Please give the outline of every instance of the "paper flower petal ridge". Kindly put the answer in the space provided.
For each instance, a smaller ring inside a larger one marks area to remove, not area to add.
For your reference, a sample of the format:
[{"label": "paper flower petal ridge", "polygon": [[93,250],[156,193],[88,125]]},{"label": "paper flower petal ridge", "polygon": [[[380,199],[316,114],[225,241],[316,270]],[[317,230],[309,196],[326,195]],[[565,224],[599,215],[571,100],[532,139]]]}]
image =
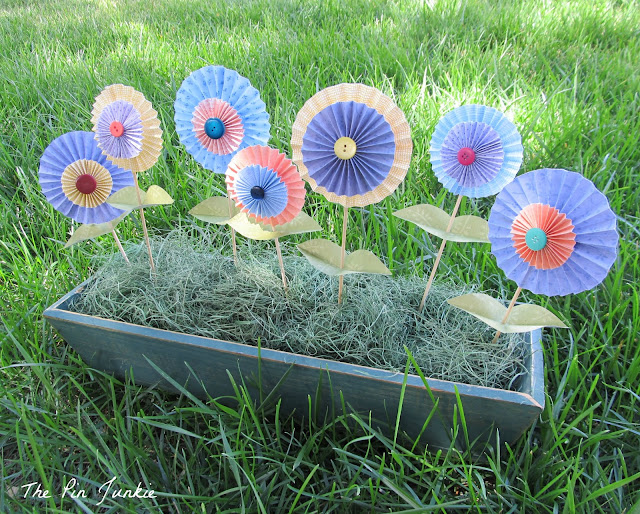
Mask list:
[{"label": "paper flower petal ridge", "polygon": [[587,179],[577,173],[559,169],[541,169],[526,173],[516,179],[498,194],[489,218],[489,238],[499,267],[520,286],[535,293],[550,296],[577,293],[593,288],[605,278],[617,255],[618,238],[615,214],[611,211],[607,198]]},{"label": "paper flower petal ridge", "polygon": [[119,167],[108,161],[96,143],[93,133],[78,131],[64,134],[52,141],[43,154],[40,161],[39,180],[43,193],[57,211],[83,224],[96,224],[108,222],[125,212],[106,203],[107,198],[113,193],[127,186],[133,186],[133,177],[130,171]]},{"label": "paper flower petal ridge", "polygon": [[176,130],[182,143],[190,154],[206,169],[219,173],[225,173],[228,165],[235,154],[244,148],[256,145],[266,145],[270,136],[269,116],[259,93],[246,78],[222,66],[208,66],[195,71],[184,80],[176,95],[175,109]]},{"label": "paper flower petal ridge", "polygon": [[285,155],[272,148],[263,146],[253,146],[244,149],[237,153],[231,161],[226,174],[226,180],[229,196],[241,210],[261,224],[276,226],[292,221],[300,212],[304,203],[305,195],[304,183],[301,179],[295,166]]},{"label": "paper flower petal ridge", "polygon": [[162,150],[162,132],[157,115],[151,104],[143,95],[132,87],[119,84],[115,84],[107,87],[98,95],[93,106],[92,117],[93,129],[97,143],[108,159],[118,166],[127,168],[136,173],[149,169],[157,162]]},{"label": "paper flower petal ridge", "polygon": [[292,138],[293,160],[298,166],[301,176],[318,192],[331,201],[348,207],[363,206],[378,202],[393,192],[405,177],[409,166],[413,147],[409,126],[403,113],[393,101],[375,88],[359,84],[340,84],[322,90],[307,101],[294,121]]},{"label": "paper flower petal ridge", "polygon": [[430,149],[432,168],[441,184],[452,193],[477,198],[495,194],[514,179],[522,163],[523,151],[520,135],[514,125],[498,110],[480,105],[464,105],[449,112],[438,122],[431,140]]}]

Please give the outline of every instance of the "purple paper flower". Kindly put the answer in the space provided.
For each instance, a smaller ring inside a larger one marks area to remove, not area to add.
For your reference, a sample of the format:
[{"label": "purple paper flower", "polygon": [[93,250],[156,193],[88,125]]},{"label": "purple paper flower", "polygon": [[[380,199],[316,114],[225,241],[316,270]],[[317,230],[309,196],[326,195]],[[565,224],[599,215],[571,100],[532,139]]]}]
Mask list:
[{"label": "purple paper flower", "polygon": [[616,218],[609,206],[608,200],[590,181],[579,174],[561,169],[541,169],[525,173],[507,185],[497,197],[489,218],[489,238],[499,267],[521,287],[536,293],[550,296],[576,293],[593,288],[605,278],[617,255],[618,235],[616,229]]},{"label": "purple paper flower", "polygon": [[93,133],[77,131],[64,134],[50,143],[40,159],[39,180],[43,193],[55,209],[81,223],[103,223],[113,220],[124,212],[109,205],[105,202],[111,194],[125,187],[134,185],[132,173],[109,162],[96,143]]}]

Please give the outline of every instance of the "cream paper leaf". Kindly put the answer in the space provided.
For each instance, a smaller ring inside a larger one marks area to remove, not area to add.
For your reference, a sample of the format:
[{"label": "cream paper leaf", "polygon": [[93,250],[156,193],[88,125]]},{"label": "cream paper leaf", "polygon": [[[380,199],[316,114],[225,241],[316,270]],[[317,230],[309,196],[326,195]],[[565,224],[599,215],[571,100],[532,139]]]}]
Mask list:
[{"label": "cream paper leaf", "polygon": [[[188,213],[200,220],[210,223],[222,225],[228,223],[230,219],[239,213],[240,209],[234,206],[232,201],[231,206],[228,197],[216,196],[218,197],[211,197],[203,201],[191,209]],[[229,214],[231,209],[231,215]]]},{"label": "cream paper leaf", "polygon": [[341,247],[331,241],[324,239],[313,239],[297,245],[301,252],[315,268],[324,273],[332,276],[336,276],[357,273],[365,273],[391,275],[391,273],[381,261],[372,252],[365,250],[359,250],[345,256],[344,268],[340,268],[341,254]]},{"label": "cream paper leaf", "polygon": [[427,204],[416,205],[394,212],[393,215],[400,218],[413,223],[429,233],[438,237],[452,241],[459,242],[489,242],[488,235],[488,222],[480,217],[467,215],[461,216],[455,218],[450,232],[446,232],[450,219],[450,215],[440,208]]},{"label": "cream paper leaf", "polygon": [[516,305],[512,310],[506,324],[502,322],[507,311],[503,303],[488,295],[480,293],[472,293],[446,300],[449,304],[471,314],[502,333],[516,333],[527,332],[544,327],[550,327],[569,328],[563,322],[552,313],[541,306],[526,304]]}]

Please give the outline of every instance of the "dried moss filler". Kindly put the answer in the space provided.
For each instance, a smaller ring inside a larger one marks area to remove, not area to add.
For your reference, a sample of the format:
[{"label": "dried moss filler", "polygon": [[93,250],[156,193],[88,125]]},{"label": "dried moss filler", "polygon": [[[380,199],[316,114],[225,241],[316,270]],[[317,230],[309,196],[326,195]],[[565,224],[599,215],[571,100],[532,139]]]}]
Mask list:
[{"label": "dried moss filler", "polygon": [[225,236],[218,230],[191,237],[183,232],[173,232],[163,239],[152,239],[157,279],[150,271],[143,245],[126,248],[132,264],[128,267],[118,253],[105,259],[72,308],[75,312],[146,326],[254,345],[259,341],[263,347],[404,373],[407,357],[404,346],[410,350],[425,375],[433,378],[495,388],[510,389],[516,377],[524,371],[522,362],[527,346],[520,334],[508,334],[498,345],[492,344],[493,330],[477,319],[448,305],[445,300],[470,290],[449,284],[435,284],[422,314],[414,308],[424,289],[423,280],[415,277],[391,277],[372,275],[348,275],[348,302],[337,306],[335,289],[328,282],[335,279],[315,270],[304,257],[289,255],[284,256],[289,282],[288,294],[283,293],[277,258],[249,241],[239,250],[240,262],[237,268],[226,252]]}]

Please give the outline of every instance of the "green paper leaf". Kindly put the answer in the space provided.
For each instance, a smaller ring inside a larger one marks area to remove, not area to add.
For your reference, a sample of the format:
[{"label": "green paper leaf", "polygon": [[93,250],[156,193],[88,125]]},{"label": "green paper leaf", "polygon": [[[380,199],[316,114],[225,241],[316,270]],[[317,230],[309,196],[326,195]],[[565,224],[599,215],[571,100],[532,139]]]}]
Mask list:
[{"label": "green paper leaf", "polygon": [[488,222],[480,217],[468,215],[455,217],[450,233],[446,231],[450,220],[450,215],[443,210],[432,205],[426,204],[412,206],[395,212],[392,215],[413,223],[429,233],[438,237],[452,241],[461,242],[489,242],[488,235]]},{"label": "green paper leaf", "polygon": [[[237,208],[231,201],[231,207],[228,197],[216,196],[218,197],[211,197],[203,201],[191,209],[188,213],[200,220],[210,223],[218,224],[220,225],[227,224],[231,218],[239,213],[241,209]],[[232,214],[229,216],[230,208]]]},{"label": "green paper leaf", "polygon": [[488,295],[480,293],[471,293],[447,300],[449,304],[471,314],[502,333],[515,333],[526,332],[544,327],[550,327],[569,328],[563,322],[547,309],[537,305],[523,304],[514,306],[506,323],[501,323],[507,311],[503,303]]},{"label": "green paper leaf", "polygon": [[302,211],[290,222],[272,228],[257,223],[247,216],[246,213],[241,212],[228,221],[229,225],[242,235],[248,238],[256,240],[268,240],[283,237],[289,235],[301,233],[312,232],[321,230],[320,225],[311,217]]},{"label": "green paper leaf", "polygon": [[121,189],[112,195],[107,199],[107,203],[117,208],[125,210],[131,210],[141,208],[147,208],[160,205],[171,205],[174,201],[165,190],[158,186],[153,185],[149,187],[148,191],[140,190],[140,202],[139,202],[135,186],[129,186]]},{"label": "green paper leaf", "polygon": [[381,261],[371,252],[367,250],[359,250],[345,256],[344,268],[340,268],[341,254],[341,247],[331,241],[324,239],[313,239],[297,245],[301,252],[315,268],[324,273],[332,276],[336,276],[357,273],[363,273],[391,275],[391,273]]},{"label": "green paper leaf", "polygon": [[122,214],[118,217],[111,221],[99,224],[84,224],[75,229],[75,231],[66,243],[64,247],[67,248],[77,243],[98,237],[102,235],[109,234],[117,225],[121,221],[129,214],[130,211]]}]

